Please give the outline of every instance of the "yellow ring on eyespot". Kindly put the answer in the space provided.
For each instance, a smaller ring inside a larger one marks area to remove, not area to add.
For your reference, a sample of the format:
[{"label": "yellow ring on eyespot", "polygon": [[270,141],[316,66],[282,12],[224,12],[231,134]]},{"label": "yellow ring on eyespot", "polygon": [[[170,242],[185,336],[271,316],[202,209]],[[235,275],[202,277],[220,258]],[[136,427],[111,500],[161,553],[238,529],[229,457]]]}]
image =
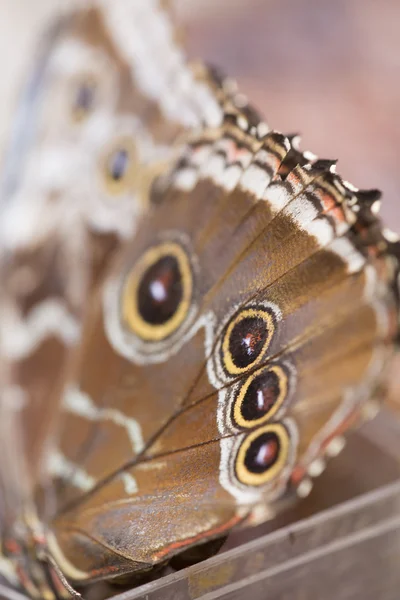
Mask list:
[{"label": "yellow ring on eyespot", "polygon": [[[261,486],[269,483],[276,478],[283,469],[287,463],[289,455],[290,437],[286,428],[281,423],[272,423],[256,430],[246,436],[237,454],[235,462],[235,469],[239,482],[245,485],[254,486]],[[272,466],[262,473],[253,473],[247,469],[245,462],[246,456],[253,442],[264,433],[274,433],[277,437],[279,441],[279,454],[277,459]]]},{"label": "yellow ring on eyespot", "polygon": [[[192,303],[193,287],[193,276],[189,258],[182,246],[174,242],[166,242],[147,250],[134,266],[127,278],[122,291],[122,317],[124,322],[131,331],[143,340],[150,342],[162,341],[173,333],[181,326],[188,314]],[[164,257],[171,256],[176,259],[182,282],[182,297],[176,311],[164,324],[152,324],[146,321],[140,313],[138,293],[142,278],[148,269]]]},{"label": "yellow ring on eyespot", "polygon": [[[222,349],[223,363],[228,373],[232,375],[238,375],[246,372],[259,363],[260,363],[266,350],[270,344],[275,328],[273,317],[269,311],[256,308],[249,308],[240,312],[229,324],[226,330],[222,344]],[[238,367],[235,363],[229,348],[230,337],[235,326],[246,318],[258,318],[264,320],[266,324],[267,333],[267,337],[257,357],[250,364],[243,367]]]},{"label": "yellow ring on eyespot", "polygon": [[[105,186],[108,193],[113,196],[118,196],[137,186],[140,176],[138,166],[137,150],[133,139],[129,137],[123,137],[114,141],[105,155],[101,164],[102,174]],[[115,179],[112,175],[109,166],[113,156],[119,151],[124,151],[127,155],[127,168],[120,179]]]},{"label": "yellow ring on eyespot", "polygon": [[[276,414],[283,404],[287,396],[288,388],[288,376],[281,366],[277,365],[272,365],[256,372],[249,376],[242,386],[234,401],[233,416],[235,424],[240,427],[249,428],[257,427],[269,420]],[[277,399],[269,411],[264,415],[258,419],[250,420],[245,419],[242,414],[242,406],[247,392],[252,382],[258,377],[268,372],[272,372],[277,375],[279,383],[279,394]]]}]

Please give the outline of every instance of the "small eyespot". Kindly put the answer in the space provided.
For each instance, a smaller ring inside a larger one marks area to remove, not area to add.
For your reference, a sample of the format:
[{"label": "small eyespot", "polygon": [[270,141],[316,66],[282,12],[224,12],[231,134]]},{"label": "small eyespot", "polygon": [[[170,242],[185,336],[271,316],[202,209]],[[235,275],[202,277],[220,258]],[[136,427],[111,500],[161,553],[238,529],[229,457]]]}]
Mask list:
[{"label": "small eyespot", "polygon": [[93,111],[96,101],[96,95],[97,87],[95,78],[87,77],[78,80],[74,88],[72,104],[72,117],[77,122],[81,122]]},{"label": "small eyespot", "polygon": [[261,486],[267,484],[278,476],[286,465],[289,456],[290,438],[287,430],[281,423],[273,423],[254,431],[246,436],[238,451],[235,462],[235,467],[236,475],[240,483],[251,486]]},{"label": "small eyespot", "polygon": [[108,192],[112,195],[119,195],[125,192],[134,185],[136,177],[136,150],[133,141],[128,138],[123,140],[119,140],[106,155],[103,166],[105,184]]},{"label": "small eyespot", "polygon": [[127,328],[143,340],[148,341],[161,341],[174,333],[183,323],[189,312],[192,300],[193,290],[193,277],[190,261],[184,249],[178,244],[174,242],[167,242],[148,250],[138,261],[126,279],[122,295],[122,312],[123,320]]},{"label": "small eyespot", "polygon": [[246,372],[249,368],[258,364],[263,357],[271,342],[275,327],[274,318],[272,312],[264,308],[249,308],[240,312],[227,326],[223,337],[222,350],[222,362],[227,372],[231,375],[237,375]]},{"label": "small eyespot", "polygon": [[282,406],[288,394],[288,376],[281,366],[277,365],[273,365],[251,375],[240,388],[233,405],[233,421],[239,427],[252,428],[260,425],[272,418]]}]

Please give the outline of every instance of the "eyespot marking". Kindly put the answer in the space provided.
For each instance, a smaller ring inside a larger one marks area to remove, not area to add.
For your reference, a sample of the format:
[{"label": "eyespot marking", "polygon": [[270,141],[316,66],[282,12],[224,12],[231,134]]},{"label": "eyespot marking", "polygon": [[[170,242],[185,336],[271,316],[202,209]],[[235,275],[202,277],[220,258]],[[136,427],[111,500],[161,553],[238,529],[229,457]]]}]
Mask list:
[{"label": "eyespot marking", "polygon": [[193,276],[189,258],[183,248],[175,242],[165,242],[146,251],[135,265],[126,280],[122,294],[122,318],[127,328],[143,340],[150,342],[163,340],[172,334],[181,326],[189,312],[192,301],[193,291]]},{"label": "eyespot marking", "polygon": [[265,308],[251,307],[243,310],[228,323],[223,339],[222,346],[222,363],[226,370],[231,375],[238,375],[245,372],[251,367],[255,366],[260,362],[271,342],[275,329],[274,318],[272,312]]},{"label": "eyespot marking", "polygon": [[281,423],[272,423],[256,430],[247,435],[244,439],[238,451],[235,462],[235,467],[236,475],[240,483],[251,486],[261,486],[270,482],[278,476],[284,468],[289,457],[290,439],[287,429]]},{"label": "eyespot marking", "polygon": [[104,183],[108,192],[112,195],[116,196],[125,193],[129,189],[134,187],[137,176],[136,170],[137,160],[137,154],[135,146],[133,142],[130,138],[127,138],[116,141],[106,155],[102,166]]},{"label": "eyespot marking", "polygon": [[89,76],[77,80],[73,90],[72,107],[72,117],[75,122],[81,122],[88,117],[90,113],[92,113],[96,103],[96,99],[97,85],[95,79]]},{"label": "eyespot marking", "polygon": [[268,367],[251,375],[240,388],[238,392],[232,407],[232,420],[238,427],[251,428],[261,425],[272,418],[282,406],[288,395],[288,390],[289,386],[287,373],[280,365],[276,364]]}]

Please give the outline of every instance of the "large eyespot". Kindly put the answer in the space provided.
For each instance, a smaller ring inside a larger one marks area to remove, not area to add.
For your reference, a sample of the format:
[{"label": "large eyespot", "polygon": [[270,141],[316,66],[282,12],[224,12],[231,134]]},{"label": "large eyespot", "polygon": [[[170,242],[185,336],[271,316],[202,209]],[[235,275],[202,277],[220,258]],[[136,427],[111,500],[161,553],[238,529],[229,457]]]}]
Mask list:
[{"label": "large eyespot", "polygon": [[235,462],[235,467],[236,475],[240,483],[251,486],[261,486],[267,484],[278,476],[287,463],[289,455],[290,439],[287,429],[281,423],[274,423],[265,426],[251,433],[245,437],[238,451]]},{"label": "large eyespot", "polygon": [[137,155],[135,146],[132,139],[128,138],[124,138],[115,143],[106,155],[102,165],[105,184],[108,192],[112,195],[119,195],[124,193],[133,186],[134,186],[137,174]]},{"label": "large eyespot", "polygon": [[122,313],[125,324],[131,331],[145,341],[160,341],[171,335],[181,326],[189,312],[192,300],[193,290],[193,277],[190,261],[184,249],[178,244],[174,242],[167,242],[146,251],[136,264],[126,280],[122,295]]},{"label": "large eyespot", "polygon": [[237,375],[247,371],[251,367],[259,363],[269,346],[275,329],[274,318],[272,312],[262,307],[258,308],[247,308],[234,317],[227,326],[223,337],[222,348],[222,361],[225,368],[230,375]]},{"label": "large eyespot", "polygon": [[232,407],[232,418],[234,423],[239,427],[252,428],[258,426],[272,418],[282,406],[288,394],[288,376],[281,366],[277,365],[272,366],[252,374],[244,383],[240,388]]},{"label": "large eyespot", "polygon": [[72,116],[75,122],[80,122],[87,118],[94,108],[95,107],[97,91],[97,84],[94,77],[88,76],[77,79],[73,88],[72,107]]}]

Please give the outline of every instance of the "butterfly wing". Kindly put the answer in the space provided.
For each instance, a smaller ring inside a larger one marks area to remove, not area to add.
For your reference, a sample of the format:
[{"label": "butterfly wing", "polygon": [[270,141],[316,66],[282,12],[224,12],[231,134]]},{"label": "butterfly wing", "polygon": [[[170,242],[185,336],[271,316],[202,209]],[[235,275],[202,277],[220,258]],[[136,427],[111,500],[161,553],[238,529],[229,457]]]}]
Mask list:
[{"label": "butterfly wing", "polygon": [[140,214],[145,211],[149,184],[155,173],[173,159],[187,134],[221,119],[221,110],[214,86],[206,73],[195,74],[186,64],[178,43],[176,32],[163,3],[118,1],[111,4],[94,0],[73,12],[54,28],[46,44],[22,102],[2,175],[2,191],[0,223],[0,271],[2,279],[0,329],[1,376],[0,431],[2,455],[10,457],[0,465],[0,486],[4,491],[1,520],[9,529],[32,503],[33,490],[38,478],[43,476],[42,459],[59,413],[58,401],[66,363],[80,336],[81,324],[92,290],[101,280],[108,263],[121,244],[134,233]]},{"label": "butterfly wing", "polygon": [[397,336],[398,300],[396,285],[398,263],[375,215],[376,193],[359,192],[335,174],[332,162],[302,159],[302,165],[292,166],[298,156],[287,138],[266,128],[251,111],[240,112],[228,101],[222,128],[208,130],[184,150],[177,166],[152,187],[151,208],[135,238],[121,250],[94,299],[85,325],[82,347],[70,375],[63,405],[65,415],[60,442],[50,465],[58,487],[58,507],[52,519],[52,550],[64,572],[72,579],[87,581],[147,569],[190,547],[228,532],[232,527],[263,521],[275,513],[288,496],[307,494],[313,477],[323,470],[325,458],[341,450],[343,432],[373,410],[372,399],[380,396],[385,368]]},{"label": "butterfly wing", "polygon": [[[2,217],[2,362],[2,442],[5,447],[16,439],[9,407],[27,405],[22,414],[30,462],[36,466],[44,449],[43,413],[50,418],[64,380],[58,375],[79,339],[83,319],[83,338],[66,369],[60,442],[49,454],[53,485],[45,489],[44,513],[52,557],[70,580],[85,582],[146,570],[189,547],[222,535],[237,525],[260,522],[273,515],[288,494],[306,494],[312,477],[323,469],[325,457],[339,451],[342,431],[374,408],[369,399],[379,394],[384,368],[397,334],[397,261],[371,209],[376,195],[359,193],[336,176],[331,162],[308,160],[286,137],[270,131],[250,108],[237,109],[233,98],[226,100],[222,127],[223,86],[204,72],[189,71],[175,45],[165,14],[151,2],[98,1],[72,18],[63,30],[44,70],[46,75],[38,91],[36,134],[23,165],[11,161]],[[29,498],[9,469],[1,468],[0,479],[10,497]],[[179,152],[178,165],[149,188],[159,164],[170,161]],[[194,141],[181,150],[180,135],[190,128]],[[148,213],[137,229],[137,217],[145,204]],[[32,438],[34,419],[39,424]]]},{"label": "butterfly wing", "polygon": [[[43,414],[48,414],[49,399],[57,396],[58,379],[70,347],[79,339],[80,323],[90,291],[101,278],[104,268],[122,242],[134,233],[138,217],[145,207],[149,182],[157,170],[175,156],[181,138],[189,129],[194,130],[221,118],[220,106],[205,78],[194,75],[184,62],[179,46],[174,40],[176,33],[164,8],[156,3],[118,1],[114,3],[93,2],[65,19],[53,32],[50,45],[36,71],[22,107],[4,175],[1,219],[2,285],[1,353],[5,371],[3,388],[18,391],[26,406],[24,439],[32,464],[38,463],[37,450],[43,435]],[[29,426],[36,419],[36,427]]]}]

